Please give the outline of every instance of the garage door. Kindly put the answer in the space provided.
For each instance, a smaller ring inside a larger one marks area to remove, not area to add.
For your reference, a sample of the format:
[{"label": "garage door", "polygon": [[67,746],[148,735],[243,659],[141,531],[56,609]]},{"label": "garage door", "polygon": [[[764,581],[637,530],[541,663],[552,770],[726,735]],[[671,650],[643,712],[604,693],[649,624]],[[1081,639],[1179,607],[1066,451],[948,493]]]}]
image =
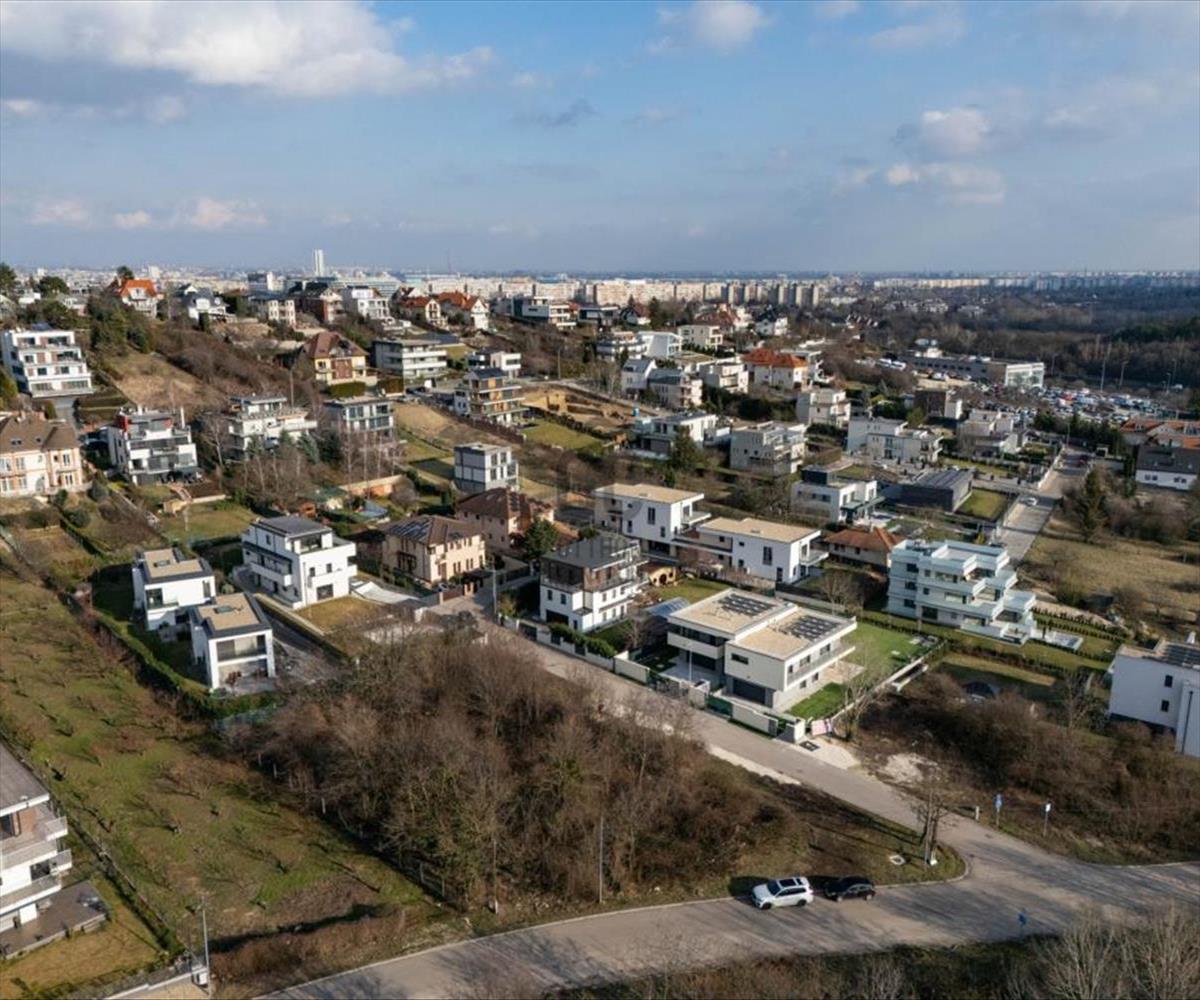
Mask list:
[{"label": "garage door", "polygon": [[768,690],[760,686],[738,678],[732,678],[731,692],[739,697],[765,705],[771,704]]}]

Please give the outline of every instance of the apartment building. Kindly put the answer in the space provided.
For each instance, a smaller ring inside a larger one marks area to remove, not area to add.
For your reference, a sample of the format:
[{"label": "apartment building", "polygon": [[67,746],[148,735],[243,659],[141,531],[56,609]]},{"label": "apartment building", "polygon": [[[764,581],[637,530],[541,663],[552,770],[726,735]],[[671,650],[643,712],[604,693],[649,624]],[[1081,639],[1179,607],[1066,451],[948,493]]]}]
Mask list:
[{"label": "apartment building", "polygon": [[522,357],[520,352],[515,352],[495,350],[479,350],[467,355],[467,364],[468,370],[478,370],[492,368],[500,370],[506,376],[513,379],[518,377],[521,369]]},{"label": "apartment building", "polygon": [[524,423],[526,411],[523,400],[523,388],[500,368],[477,368],[467,372],[465,379],[454,391],[454,410],[457,415],[479,420],[485,420],[505,427],[517,427]]},{"label": "apartment building", "polygon": [[146,316],[153,318],[157,316],[158,306],[163,297],[153,280],[131,278],[123,281],[116,287],[116,294],[123,304]]},{"label": "apartment building", "polygon": [[368,285],[345,285],[341,290],[342,309],[344,314],[353,316],[366,321],[385,322],[391,318],[389,300],[377,289]]},{"label": "apartment building", "polygon": [[621,364],[623,358],[627,360],[636,360],[646,357],[646,344],[636,332],[628,330],[611,330],[596,339],[595,346],[597,358],[604,362]]},{"label": "apartment building", "polygon": [[639,541],[645,551],[671,557],[675,535],[704,521],[709,516],[695,507],[704,497],[703,493],[669,488],[645,483],[635,484],[615,483],[595,490],[593,496],[593,521],[598,528],[614,532]]},{"label": "apartment building", "polygon": [[848,426],[846,449],[847,454],[862,455],[874,461],[930,465],[936,463],[940,453],[941,439],[934,431],[923,427],[911,428],[902,420],[868,417],[852,417]]},{"label": "apartment building", "polygon": [[0,333],[0,345],[3,349],[3,363],[10,373],[20,392],[27,394],[35,400],[88,395],[94,392],[91,374],[81,348],[77,345],[74,331],[55,329],[42,323],[31,328],[8,329]]},{"label": "apartment building", "polygon": [[847,642],[856,627],[855,619],[818,612],[775,598],[728,589],[668,615],[668,644],[677,651],[675,674],[695,681],[706,680],[716,689],[779,712],[824,686],[837,665],[855,648]]},{"label": "apartment building", "polygon": [[719,565],[725,569],[775,583],[791,584],[815,574],[828,554],[816,547],[821,531],[808,526],[783,524],[750,517],[739,518],[715,517],[681,532],[675,537],[677,557],[684,563],[694,561],[700,565]]},{"label": "apartment building", "polygon": [[700,379],[703,385],[729,393],[745,394],[749,387],[749,373],[745,364],[737,358],[716,358],[698,363],[694,366],[694,372]]},{"label": "apartment building", "polygon": [[277,292],[259,292],[251,294],[249,301],[259,322],[281,324],[295,329],[297,317],[296,305],[295,300]]},{"label": "apartment building", "polygon": [[787,425],[770,421],[732,428],[729,437],[730,444],[729,465],[731,469],[750,472],[773,477],[785,477],[795,474],[802,466],[806,450],[806,427],[802,424]]},{"label": "apartment building", "polygon": [[808,359],[786,352],[782,352],[767,348],[759,348],[746,353],[742,358],[747,367],[750,385],[790,392],[808,387],[810,379]]},{"label": "apartment building", "polygon": [[354,543],[340,538],[329,527],[307,518],[291,516],[258,519],[240,536],[245,578],[250,585],[293,610],[326,600],[348,596],[351,581],[357,573]]},{"label": "apartment building", "polygon": [[716,350],[725,345],[725,332],[719,325],[704,323],[680,324],[676,329],[684,345],[705,350]]},{"label": "apartment building", "polygon": [[60,489],[75,492],[85,488],[86,482],[77,435],[66,423],[48,420],[40,411],[0,416],[0,498],[11,498],[55,495]]},{"label": "apartment building", "polygon": [[61,922],[56,923],[47,911],[52,908],[55,895],[62,889],[62,876],[72,868],[72,854],[65,846],[68,828],[66,819],[58,814],[47,788],[0,742],[0,934],[20,928],[39,927],[39,916],[45,916],[45,935],[49,937],[62,932]]},{"label": "apartment building", "polygon": [[176,547],[143,551],[131,564],[134,619],[148,630],[173,638],[187,629],[189,608],[205,603],[216,593],[214,572],[208,562],[202,558],[187,556]]},{"label": "apartment building", "polygon": [[273,628],[257,601],[249,594],[221,594],[209,602],[187,609],[193,662],[204,671],[209,689],[214,691],[222,687],[235,688],[240,680],[271,678],[275,676]]},{"label": "apartment building", "polygon": [[1109,713],[1112,718],[1144,722],[1155,730],[1173,732],[1175,751],[1193,757],[1200,757],[1200,646],[1194,643],[1194,633],[1188,643],[1162,639],[1151,649],[1122,644],[1109,667],[1111,682]]},{"label": "apartment building", "polygon": [[182,410],[177,413],[139,408],[119,412],[106,430],[110,464],[129,481],[139,485],[167,482],[171,480],[198,476],[200,472],[196,449]]},{"label": "apartment building", "polygon": [[339,433],[345,435],[370,435],[388,439],[393,438],[395,426],[393,403],[388,399],[376,396],[358,396],[350,398],[326,400],[323,406],[324,415]]},{"label": "apartment building", "polygon": [[965,356],[945,355],[935,346],[921,351],[905,354],[903,360],[917,370],[944,374],[951,377],[1012,387],[1039,388],[1044,385],[1044,363],[995,359],[984,356]]},{"label": "apartment building", "polygon": [[549,504],[539,501],[520,491],[506,487],[499,487],[470,495],[458,501],[455,508],[455,517],[482,533],[488,551],[500,551],[512,553],[518,551],[522,538],[537,521],[554,524],[554,508]]},{"label": "apartment building", "polygon": [[367,381],[367,352],[357,344],[335,331],[321,330],[307,339],[300,352],[312,365],[315,382],[323,387],[349,383]]},{"label": "apartment building", "polygon": [[893,548],[889,579],[887,612],[894,614],[1010,642],[1022,644],[1038,632],[1033,613],[1035,594],[1016,589],[1017,578],[1004,547],[969,544],[955,541],[925,541],[908,539]]},{"label": "apartment building", "polygon": [[454,446],[454,485],[460,492],[472,494],[500,488],[519,489],[519,465],[511,446],[473,443]]},{"label": "apartment building", "polygon": [[317,421],[311,417],[306,409],[289,403],[285,396],[233,396],[227,416],[226,430],[231,440],[229,457],[233,460],[242,460],[252,451],[272,451],[284,437],[294,440],[309,434],[317,429]]},{"label": "apartment building", "polygon": [[657,455],[669,455],[680,433],[685,434],[698,446],[703,446],[715,436],[719,420],[718,416],[702,411],[690,411],[660,416],[634,417],[629,434],[629,448]]},{"label": "apartment building", "polygon": [[843,389],[817,387],[799,392],[796,398],[796,419],[801,423],[807,425],[816,424],[841,428],[848,427],[851,416],[851,403]]},{"label": "apartment building", "polygon": [[380,372],[401,376],[406,387],[419,386],[429,388],[447,372],[447,351],[445,345],[432,339],[407,337],[375,340],[372,345],[375,366]]},{"label": "apartment building", "polygon": [[881,499],[876,480],[859,480],[840,477],[835,470],[815,466],[801,468],[801,479],[792,485],[791,507],[794,513],[811,518],[820,524],[835,523],[851,524],[868,516]]},{"label": "apartment building", "polygon": [[540,609],[543,621],[564,623],[580,632],[588,632],[620,620],[628,615],[632,602],[640,589],[639,570],[641,559],[638,543],[610,532],[601,532],[594,536],[579,540],[541,558]]},{"label": "apartment building", "polygon": [[484,568],[487,563],[484,536],[478,527],[462,520],[435,515],[413,516],[388,526],[385,533],[382,560],[383,572],[393,578],[411,578],[426,587],[433,588]]},{"label": "apartment building", "polygon": [[655,367],[648,375],[646,381],[646,391],[650,393],[661,406],[676,410],[688,410],[697,408],[703,403],[703,384],[699,379],[680,369]]},{"label": "apartment building", "polygon": [[1025,443],[1025,426],[1019,415],[1012,412],[977,408],[971,409],[966,419],[958,423],[956,430],[957,452],[965,457],[995,457],[1016,453]]},{"label": "apartment building", "polygon": [[576,313],[569,302],[552,299],[544,295],[531,294],[514,296],[511,301],[512,316],[516,319],[528,323],[553,326],[559,329],[573,329],[576,324]]}]

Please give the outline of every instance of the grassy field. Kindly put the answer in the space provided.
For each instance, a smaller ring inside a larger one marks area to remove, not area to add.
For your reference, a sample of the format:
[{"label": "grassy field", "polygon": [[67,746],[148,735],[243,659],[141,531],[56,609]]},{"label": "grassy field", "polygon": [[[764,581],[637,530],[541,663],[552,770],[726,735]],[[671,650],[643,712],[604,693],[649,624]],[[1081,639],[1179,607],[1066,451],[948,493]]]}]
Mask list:
[{"label": "grassy field", "polygon": [[[350,842],[311,814],[285,803],[285,786],[275,786],[240,761],[227,756],[208,726],[183,720],[137,681],[108,646],[101,647],[43,587],[19,578],[6,561],[0,567],[0,611],[6,654],[0,658],[0,729],[33,759],[55,769],[54,792],[73,824],[85,823],[178,934],[189,937],[200,900],[207,902],[210,931],[217,944],[239,935],[275,931],[279,926],[338,921],[383,909],[401,908],[415,937],[435,911],[419,891],[388,865]],[[393,952],[408,942],[406,938],[389,942]]]},{"label": "grassy field", "polygon": [[75,538],[58,525],[44,528],[12,528],[13,535],[23,554],[40,572],[47,573],[55,580],[65,583],[84,579],[90,575],[95,568],[96,560]]},{"label": "grassy field", "polygon": [[659,599],[663,601],[678,597],[682,597],[693,603],[730,588],[730,585],[722,582],[697,578],[681,579],[667,587],[659,588],[657,592]]},{"label": "grassy field", "polygon": [[857,648],[850,657],[852,661],[865,664],[886,666],[895,670],[920,654],[924,647],[913,641],[916,637],[909,633],[887,628],[870,622],[860,622],[847,641]]},{"label": "grassy field", "polygon": [[1055,677],[963,653],[951,653],[937,665],[937,669],[946,671],[962,683],[978,680],[995,685],[1001,689],[1014,689],[1025,698],[1034,701],[1046,701],[1050,699]]},{"label": "grassy field", "polygon": [[1011,478],[1015,476],[1015,471],[1004,467],[986,462],[953,456],[941,456],[940,464],[947,467],[956,466],[971,468],[982,474],[988,474],[1003,478]]},{"label": "grassy field", "polygon": [[436,459],[445,460],[452,455],[449,451],[437,448],[426,442],[416,439],[407,441],[405,448],[405,457],[408,462],[414,464],[426,459]]},{"label": "grassy field", "polygon": [[257,516],[254,512],[238,504],[228,501],[224,501],[214,504],[195,505],[185,514],[159,517],[159,530],[173,543],[193,543],[239,535]]},{"label": "grassy field", "polygon": [[602,443],[600,438],[548,420],[540,420],[524,430],[527,439],[535,443],[559,447],[570,450],[578,450]]},{"label": "grassy field", "polygon": [[132,351],[122,355],[110,358],[109,363],[114,372],[116,386],[130,401],[149,407],[171,408],[184,407],[187,416],[191,417],[191,411],[222,408],[229,402],[220,390],[175,366],[157,354],[144,354]]},{"label": "grassy field", "polygon": [[382,610],[380,606],[355,596],[347,596],[310,605],[296,613],[323,630],[330,631],[366,623],[381,616]]},{"label": "grassy field", "polygon": [[394,411],[398,434],[409,438],[410,444],[414,437],[430,445],[444,446],[448,451],[455,445],[479,441],[502,444],[507,442],[503,439],[456,420],[447,413],[422,403],[408,403],[394,407]]},{"label": "grassy field", "polygon": [[788,713],[798,718],[813,719],[820,719],[829,717],[841,708],[844,703],[845,687],[839,682],[830,682],[813,694],[797,703],[788,709]]},{"label": "grassy field", "polygon": [[995,521],[1004,513],[1010,498],[1004,494],[982,489],[973,489],[959,509],[957,513],[985,520]]}]

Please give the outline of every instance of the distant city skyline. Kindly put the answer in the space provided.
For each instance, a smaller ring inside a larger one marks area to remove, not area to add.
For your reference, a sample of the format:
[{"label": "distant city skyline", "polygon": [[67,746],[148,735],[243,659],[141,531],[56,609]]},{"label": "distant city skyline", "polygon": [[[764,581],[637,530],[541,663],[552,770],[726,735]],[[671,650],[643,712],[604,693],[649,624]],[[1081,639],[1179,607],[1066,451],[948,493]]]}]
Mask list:
[{"label": "distant city skyline", "polygon": [[663,275],[1200,270],[1200,4],[1167,0],[985,3],[749,2],[536,5],[325,2],[78,4],[0,0],[0,258],[20,266],[90,266],[303,267],[321,247],[328,262],[375,261],[389,269]]}]

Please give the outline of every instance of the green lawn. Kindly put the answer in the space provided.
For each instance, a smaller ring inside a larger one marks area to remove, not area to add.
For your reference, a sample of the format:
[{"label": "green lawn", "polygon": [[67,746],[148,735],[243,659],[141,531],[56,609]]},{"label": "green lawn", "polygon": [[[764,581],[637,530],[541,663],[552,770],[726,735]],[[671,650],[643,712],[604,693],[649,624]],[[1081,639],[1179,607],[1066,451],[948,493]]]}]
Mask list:
[{"label": "green lawn", "polygon": [[939,463],[945,466],[955,466],[970,467],[981,473],[985,473],[1004,478],[1011,478],[1016,476],[1016,470],[982,461],[973,460],[956,456],[942,455]]},{"label": "green lawn", "polygon": [[405,457],[411,465],[427,459],[433,459],[446,460],[450,453],[444,450],[440,450],[425,442],[417,439],[408,439],[405,445]]},{"label": "green lawn", "polygon": [[1045,702],[1050,699],[1055,677],[967,654],[953,653],[936,666],[938,670],[945,670],[962,683],[978,680],[994,684],[1002,689],[1011,688],[1029,700]]},{"label": "green lawn", "polygon": [[657,590],[660,599],[664,601],[677,597],[682,597],[693,603],[730,588],[730,585],[722,582],[697,578],[682,579],[671,585]]},{"label": "green lawn", "polygon": [[589,634],[593,636],[608,642],[620,651],[627,648],[630,625],[629,621],[619,621]]},{"label": "green lawn", "polygon": [[1004,494],[982,489],[973,489],[958,511],[958,513],[984,520],[995,521],[1002,515],[1009,502],[1009,497]]},{"label": "green lawn", "polygon": [[848,659],[866,666],[884,666],[890,669],[896,669],[920,655],[924,647],[912,641],[916,637],[911,634],[872,623],[860,621],[847,641],[857,648]]},{"label": "green lawn", "polygon": [[599,438],[552,421],[540,420],[524,429],[526,439],[533,443],[551,446],[555,446],[574,451],[603,443]]},{"label": "green lawn", "polygon": [[194,505],[185,512],[171,516],[159,516],[159,528],[174,544],[184,543],[188,544],[238,535],[258,517],[254,512],[236,503],[224,501],[214,504]]},{"label": "green lawn", "polygon": [[837,682],[831,682],[813,694],[797,703],[788,709],[788,713],[798,718],[811,719],[817,719],[828,718],[843,706],[845,689],[843,685]]}]

